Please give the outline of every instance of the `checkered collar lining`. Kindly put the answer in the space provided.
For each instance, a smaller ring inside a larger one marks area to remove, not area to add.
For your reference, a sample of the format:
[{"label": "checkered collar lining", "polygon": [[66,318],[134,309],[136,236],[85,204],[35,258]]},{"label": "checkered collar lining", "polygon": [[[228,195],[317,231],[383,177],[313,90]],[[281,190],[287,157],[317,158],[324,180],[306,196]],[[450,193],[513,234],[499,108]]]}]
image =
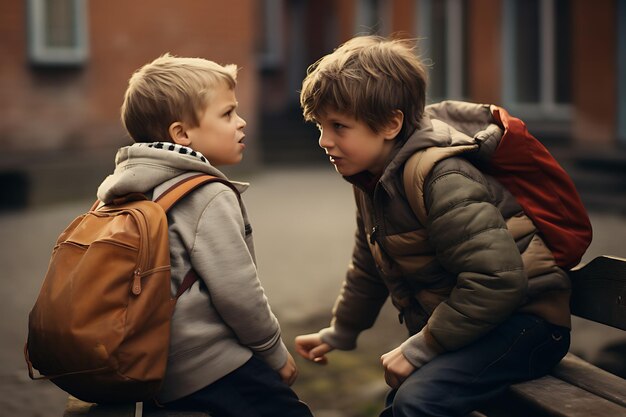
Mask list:
[{"label": "checkered collar lining", "polygon": [[133,146],[141,146],[172,151],[181,154],[185,155],[189,155],[196,158],[205,163],[208,163],[208,161],[200,152],[196,151],[191,148],[177,144],[166,142],[155,142],[151,143],[137,143]]}]

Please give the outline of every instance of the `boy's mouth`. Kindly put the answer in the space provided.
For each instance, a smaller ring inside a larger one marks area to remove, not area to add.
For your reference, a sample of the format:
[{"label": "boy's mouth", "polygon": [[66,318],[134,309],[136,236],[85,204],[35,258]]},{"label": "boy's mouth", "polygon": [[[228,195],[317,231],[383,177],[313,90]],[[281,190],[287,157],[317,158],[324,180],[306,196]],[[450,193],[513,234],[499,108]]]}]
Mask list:
[{"label": "boy's mouth", "polygon": [[243,143],[243,142],[245,138],[245,136],[244,136],[237,142],[239,143]]}]

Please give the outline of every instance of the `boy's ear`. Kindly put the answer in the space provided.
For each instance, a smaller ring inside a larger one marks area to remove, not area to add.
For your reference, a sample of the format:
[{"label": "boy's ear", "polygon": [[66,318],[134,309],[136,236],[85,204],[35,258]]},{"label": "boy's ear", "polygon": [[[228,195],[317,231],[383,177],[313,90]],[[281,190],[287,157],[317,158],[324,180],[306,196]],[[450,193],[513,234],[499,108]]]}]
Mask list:
[{"label": "boy's ear", "polygon": [[187,134],[185,126],[182,122],[173,122],[168,129],[169,135],[172,141],[177,144],[184,146],[187,146],[191,144],[191,141]]},{"label": "boy's ear", "polygon": [[395,110],[392,117],[389,121],[386,126],[382,131],[383,135],[386,140],[393,140],[399,133],[402,128],[403,124],[404,116],[401,110]]}]

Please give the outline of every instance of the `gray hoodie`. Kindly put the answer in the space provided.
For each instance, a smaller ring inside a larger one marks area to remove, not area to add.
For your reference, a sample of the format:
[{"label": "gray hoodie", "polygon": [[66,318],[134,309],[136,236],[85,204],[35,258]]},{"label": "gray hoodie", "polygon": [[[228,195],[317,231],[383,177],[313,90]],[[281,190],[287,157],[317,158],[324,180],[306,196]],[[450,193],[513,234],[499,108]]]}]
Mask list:
[{"label": "gray hoodie", "polygon": [[[243,365],[255,353],[277,371],[287,362],[287,351],[281,338],[279,324],[271,310],[258,277],[255,262],[252,235],[245,208],[231,189],[222,183],[209,183],[184,198],[168,214],[173,296],[187,271],[193,268],[201,279],[177,301],[172,321],[169,358],[165,378],[157,399],[164,403],[184,397],[206,386]],[[98,190],[98,198],[106,203],[118,196],[133,192],[147,193],[155,197],[186,176],[205,173],[226,179],[224,175],[199,154],[188,148],[170,144],[136,144],[120,149],[117,154],[115,171],[103,181]],[[233,182],[241,193],[247,188],[247,184]]]}]

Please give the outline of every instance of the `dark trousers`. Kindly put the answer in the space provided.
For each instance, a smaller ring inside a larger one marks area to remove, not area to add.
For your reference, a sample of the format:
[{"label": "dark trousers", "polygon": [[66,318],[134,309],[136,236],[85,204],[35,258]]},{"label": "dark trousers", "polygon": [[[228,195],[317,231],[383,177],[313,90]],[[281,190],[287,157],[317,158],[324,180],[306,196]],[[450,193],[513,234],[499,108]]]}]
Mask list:
[{"label": "dark trousers", "polygon": [[167,408],[207,411],[213,417],[312,417],[312,413],[304,402],[300,401],[292,389],[281,380],[279,374],[270,367],[263,361],[253,356],[249,361],[239,368],[204,388],[190,395],[167,404]]},{"label": "dark trousers", "polygon": [[516,314],[485,336],[472,344],[460,350],[443,354],[417,370],[396,390],[391,391],[387,398],[387,405],[380,417],[446,417],[463,416],[474,410],[482,403],[500,394],[512,383],[533,379],[546,375],[565,355],[569,349],[570,339],[569,329],[553,325],[533,315]]}]

